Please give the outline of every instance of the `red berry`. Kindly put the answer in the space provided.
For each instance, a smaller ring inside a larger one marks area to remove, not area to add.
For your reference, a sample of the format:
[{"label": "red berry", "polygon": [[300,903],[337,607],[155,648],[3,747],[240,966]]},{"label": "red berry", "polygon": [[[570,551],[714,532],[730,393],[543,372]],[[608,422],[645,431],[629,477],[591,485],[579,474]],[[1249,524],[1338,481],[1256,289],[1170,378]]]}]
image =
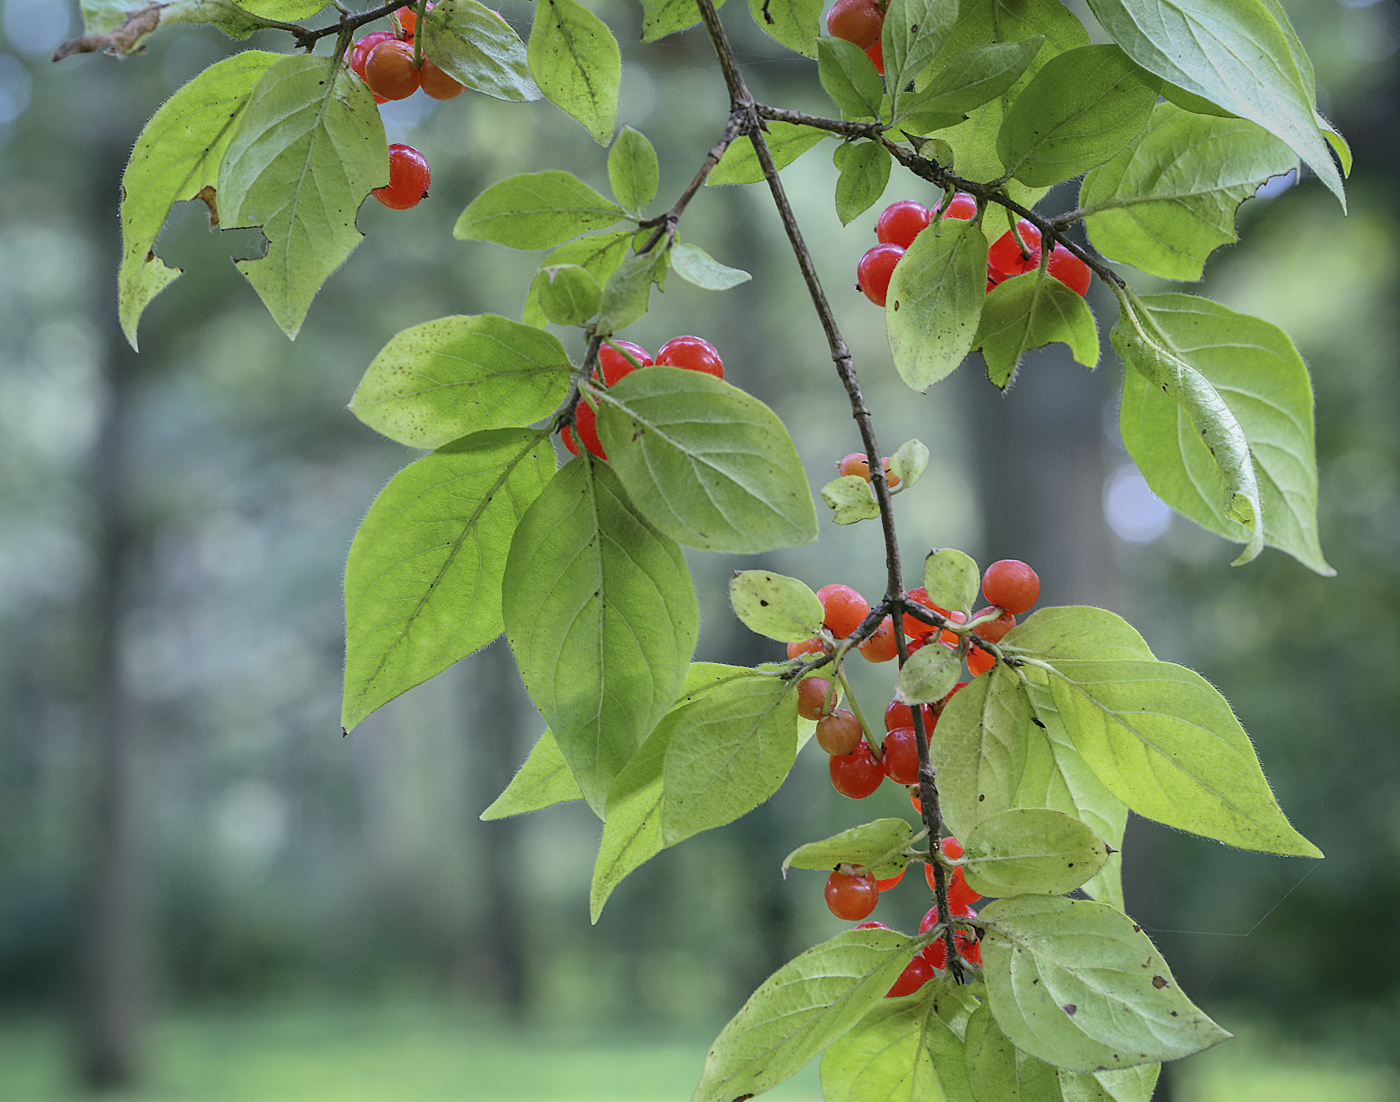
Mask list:
[{"label": "red berry", "polygon": [[919,783],[919,762],[915,729],[911,726],[896,728],[888,732],[884,740],[882,761],[886,774],[892,780],[901,785],[911,785]]},{"label": "red berry", "polygon": [[893,877],[884,879],[877,879],[876,883],[879,890],[882,893],[889,890],[895,886],[901,881],[907,870],[907,866]]},{"label": "red berry", "polygon": [[[976,935],[966,930],[959,929],[954,932],[954,942],[960,954],[977,964],[981,964],[980,947]],[[946,943],[941,938],[925,949],[921,955],[936,969],[945,968],[947,961]],[[937,909],[936,905],[925,914],[920,924],[919,933],[926,933],[938,923]],[[974,917],[976,912],[968,906],[951,906],[952,917]]]},{"label": "red berry", "polygon": [[851,921],[858,921],[867,917],[873,910],[878,902],[879,892],[873,876],[867,873],[856,875],[843,872],[839,868],[830,873],[825,889],[825,900],[831,912],[839,918]]},{"label": "red berry", "polygon": [[858,476],[867,481],[872,480],[868,458],[864,453],[850,453],[838,463],[838,470],[841,476]]},{"label": "red berry", "polygon": [[464,86],[436,65],[431,59],[424,57],[421,70],[421,86],[425,94],[431,98],[441,101],[450,100],[464,91]]},{"label": "red berry", "polygon": [[[947,619],[959,623],[965,622],[966,617],[960,612],[953,612],[936,605],[929,599],[925,586],[919,586],[909,591],[906,595],[910,600],[938,613]],[[906,614],[902,617],[905,634],[917,640],[924,639],[939,630],[933,626]],[[948,646],[956,646],[958,639],[956,633],[944,630],[939,638]]]},{"label": "red berry", "polygon": [[866,252],[858,263],[857,274],[858,287],[877,306],[885,306],[889,286],[894,269],[904,252],[902,247],[892,244],[878,244]]},{"label": "red berry", "polygon": [[874,0],[836,0],[827,17],[827,28],[831,35],[854,43],[862,49],[868,49],[879,42],[885,14],[875,5]]},{"label": "red berry", "polygon": [[1041,235],[1037,227],[1022,219],[1016,225],[1027,252],[1023,252],[1012,232],[1008,230],[990,246],[988,254],[988,277],[995,285],[1012,276],[1035,270],[1039,266]]},{"label": "red berry", "polygon": [[386,186],[374,189],[372,195],[390,209],[401,210],[411,208],[427,196],[430,182],[430,170],[424,157],[414,148],[404,144],[396,143],[389,146],[389,182]]},{"label": "red berry", "polygon": [[[597,433],[596,412],[585,403],[581,402],[576,408],[574,430],[585,448],[593,454],[603,459],[607,457]],[[567,448],[574,454],[578,454],[577,446],[572,443],[573,438],[567,427],[562,435]]]},{"label": "red berry", "polygon": [[[983,624],[976,628],[976,634],[987,642],[998,643],[1017,623],[1014,615],[1009,612],[1003,610],[996,619]],[[998,612],[998,608],[994,606],[989,606],[973,613],[973,620]]]},{"label": "red berry", "polygon": [[853,588],[843,584],[833,583],[820,588],[816,594],[825,611],[824,625],[836,637],[843,638],[851,634],[870,613],[869,603]]},{"label": "red berry", "polygon": [[1025,563],[1018,560],[1000,560],[990,565],[984,573],[982,581],[983,593],[991,603],[1015,615],[1023,614],[1035,605],[1040,593],[1040,581],[1036,572]]},{"label": "red berry", "polygon": [[687,370],[699,371],[722,379],[724,375],[723,361],[713,344],[697,336],[678,336],[667,342],[659,350],[655,362],[659,365],[665,365]]},{"label": "red berry", "polygon": [[885,71],[883,60],[882,42],[878,41],[866,50],[867,55],[871,60],[878,74],[883,76]]},{"label": "red berry", "polygon": [[886,997],[900,997],[914,993],[934,977],[934,969],[931,963],[921,954],[913,957],[887,993]]},{"label": "red berry", "polygon": [[961,859],[964,855],[965,849],[959,841],[953,836],[946,836],[941,839],[940,847],[945,856],[951,860],[956,860]]},{"label": "red berry", "polygon": [[1087,294],[1092,274],[1087,264],[1062,244],[1056,244],[1051,252],[1048,264],[1048,273],[1068,286],[1082,297]]},{"label": "red berry", "polygon": [[[365,80],[365,64],[369,53],[375,45],[382,41],[393,39],[394,35],[391,31],[377,31],[367,34],[353,44],[347,52],[347,62],[352,71],[363,80]],[[377,103],[388,102],[384,97],[375,93],[374,97]]]},{"label": "red berry", "polygon": [[[887,925],[878,921],[870,920],[872,921],[861,922],[854,928],[858,930],[867,929],[892,929]],[[877,881],[877,885],[881,882]]]},{"label": "red berry", "polygon": [[887,207],[880,215],[876,225],[877,240],[882,243],[891,243],[906,249],[912,244],[916,236],[930,224],[930,213],[923,205],[913,200],[900,200]]},{"label": "red berry", "polygon": [[954,907],[967,907],[983,897],[968,885],[962,868],[955,870],[948,887],[948,896],[950,904]]},{"label": "red berry", "polygon": [[817,722],[815,737],[818,744],[828,755],[851,755],[862,742],[863,734],[860,723],[852,712],[845,710],[837,710],[830,715],[820,718]]},{"label": "red berry", "polygon": [[641,367],[652,366],[655,362],[648,351],[635,343],[622,340],[613,341],[615,348],[605,344],[600,347],[598,355],[598,364],[594,374],[595,379],[601,375],[605,387],[610,387],[637,368],[618,349],[626,351]]},{"label": "red berry", "polygon": [[[899,701],[892,701],[885,710],[884,719],[886,730],[890,731],[903,727],[913,727],[912,709],[909,704]],[[922,708],[926,734],[932,731],[938,721],[930,704],[923,704]]]},{"label": "red berry", "polygon": [[966,660],[969,671],[974,678],[982,675],[992,668],[996,663],[995,655],[977,646],[972,646],[969,651]]},{"label": "red berry", "polygon": [[833,785],[839,793],[853,799],[863,799],[872,794],[880,785],[885,775],[881,763],[875,760],[867,743],[861,741],[850,754],[831,756],[828,760],[829,772]]},{"label": "red berry", "polygon": [[827,700],[831,686],[829,679],[817,677],[807,677],[800,682],[797,689],[798,699],[798,715],[805,719],[816,720],[826,713]]},{"label": "red berry", "polygon": [[413,47],[404,42],[391,38],[375,44],[368,53],[365,64],[365,79],[372,91],[388,100],[400,100],[412,95],[421,85],[421,72],[414,64]]},{"label": "red berry", "polygon": [[895,637],[892,618],[887,615],[868,639],[859,645],[858,649],[862,656],[872,662],[886,662],[896,658],[898,651],[898,645]]},{"label": "red berry", "polygon": [[793,659],[803,654],[823,652],[826,648],[825,642],[821,638],[816,637],[798,642],[788,642],[786,649],[788,658]]},{"label": "red berry", "polygon": [[970,220],[975,217],[977,210],[976,198],[967,193],[957,192],[944,208],[942,214],[942,218],[954,218],[962,220]]},{"label": "red berry", "polygon": [[[393,13],[390,18],[399,38],[411,44],[414,39],[418,19],[417,4],[408,7],[402,8]],[[426,5],[426,10],[432,10],[434,6],[430,1]]]}]

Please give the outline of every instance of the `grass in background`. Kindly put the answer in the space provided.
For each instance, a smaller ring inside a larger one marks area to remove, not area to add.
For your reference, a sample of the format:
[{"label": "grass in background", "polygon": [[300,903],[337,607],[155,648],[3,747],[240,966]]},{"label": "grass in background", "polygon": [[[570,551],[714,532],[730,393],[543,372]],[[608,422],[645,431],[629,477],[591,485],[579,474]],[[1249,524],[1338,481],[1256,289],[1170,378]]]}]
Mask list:
[{"label": "grass in background", "polygon": [[[336,1008],[323,1005],[265,1011],[248,1008],[182,1013],[155,1027],[150,1037],[146,1087],[111,1102],[668,1102],[689,1099],[710,1038],[653,1038],[617,1029],[601,1037],[484,1022],[454,1007],[416,1004],[386,1007]],[[1386,1067],[1354,1065],[1322,1049],[1303,1049],[1262,1034],[1248,1033],[1182,1065],[1177,1081],[1177,1102],[1400,1102],[1400,1078]],[[72,1082],[65,1036],[58,1022],[0,1021],[0,1102],[67,1102],[81,1097]],[[816,1064],[765,1097],[778,1102],[814,1102],[819,1096]]]}]

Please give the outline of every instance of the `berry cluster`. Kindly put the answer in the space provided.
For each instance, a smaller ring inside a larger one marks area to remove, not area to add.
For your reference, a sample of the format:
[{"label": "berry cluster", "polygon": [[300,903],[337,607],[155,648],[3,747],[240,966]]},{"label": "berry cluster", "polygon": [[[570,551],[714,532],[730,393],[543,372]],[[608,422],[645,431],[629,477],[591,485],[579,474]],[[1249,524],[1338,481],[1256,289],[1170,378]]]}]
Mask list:
[{"label": "berry cluster", "polygon": [[[880,893],[900,882],[904,872],[887,880],[879,880],[858,866],[840,865],[829,875],[825,890],[825,898],[829,909],[838,917],[850,921],[862,920],[874,911]],[[887,997],[898,997],[912,994],[934,977],[935,973],[947,967],[948,958],[946,941],[939,939],[913,957],[887,993]],[[976,917],[977,912],[972,905],[983,897],[968,885],[961,867],[954,867],[948,881],[948,900],[954,920]],[[960,957],[974,964],[981,966],[980,945],[975,932],[965,928],[954,931],[954,946]],[[963,858],[963,846],[953,837],[944,837],[941,843],[942,854],[952,863]],[[919,934],[929,933],[939,922],[936,904],[926,912],[919,925]],[[858,924],[857,929],[890,929],[879,921],[865,921]],[[925,863],[925,876],[931,891],[934,884],[932,865]]]},{"label": "berry cluster", "polygon": [[878,73],[884,74],[881,34],[885,15],[885,4],[870,0],[836,0],[827,17],[827,29],[832,36],[850,41],[865,51],[873,63]]},{"label": "berry cluster", "polygon": [[[448,100],[461,93],[465,87],[423,55],[416,60],[414,38],[418,16],[415,10],[404,7],[390,16],[394,30],[370,32],[354,43],[345,54],[350,69],[368,85],[377,103],[407,98],[420,89],[433,99]],[[430,182],[429,168],[422,154],[409,145],[396,143],[389,146],[390,181],[385,187],[374,189],[373,195],[386,206],[398,210],[411,208],[427,195]]]},{"label": "berry cluster", "polygon": [[[646,349],[629,341],[617,340],[600,348],[593,378],[608,388],[639,367],[666,366],[702,372],[722,379],[724,374],[723,362],[716,348],[701,337],[686,335],[673,338],[662,346],[654,359]],[[586,403],[580,403],[576,408],[573,428],[565,424],[561,432],[562,441],[571,454],[579,455],[579,441],[593,454],[603,459],[607,457],[597,433],[596,411]]]},{"label": "berry cluster", "polygon": [[[829,776],[836,791],[852,799],[872,796],[886,778],[907,789],[914,808],[921,813],[919,758],[912,706],[893,699],[884,711],[885,734],[878,746],[856,711],[839,708],[839,685],[824,677],[808,676],[797,684],[798,715],[816,722],[815,740],[828,755]],[[939,614],[949,624],[975,623],[973,633],[980,642],[997,644],[1039,600],[1040,582],[1035,570],[1020,560],[1000,560],[990,565],[982,576],[982,592],[989,604],[969,615],[935,605],[922,585],[904,594],[907,600]],[[787,645],[789,659],[826,652],[862,627],[872,613],[868,601],[852,587],[840,583],[824,586],[815,594],[823,607],[823,635]],[[897,885],[904,874],[880,880],[864,867],[841,864],[830,875],[824,892],[829,909],[839,918],[860,921],[872,913],[881,893]],[[967,644],[956,630],[927,623],[905,611],[899,627],[909,653],[935,643],[952,648],[967,646],[966,663],[973,678],[994,666],[996,655],[975,643]],[[947,965],[947,944],[940,939],[912,959],[888,994],[892,997],[913,993]],[[954,864],[948,882],[948,899],[953,920],[975,916],[973,905],[982,897],[967,882],[962,868]],[[870,661],[887,661],[897,652],[894,619],[888,615],[858,648]],[[938,702],[919,704],[925,733],[930,739],[949,700],[969,682],[962,681]],[[961,957],[980,966],[980,948],[975,934],[961,928],[954,933],[954,944]],[[948,863],[962,859],[963,848],[954,838],[944,838],[941,852]],[[918,932],[927,933],[939,922],[936,905],[924,917]],[[842,461],[842,473],[857,473],[855,460],[865,463],[865,456],[853,455]],[[933,868],[926,859],[925,874],[931,890],[935,884]],[[864,923],[861,928],[883,926],[879,923]]]},{"label": "berry cluster", "polygon": [[[933,213],[914,200],[900,200],[887,207],[878,218],[876,230],[878,243],[864,253],[857,265],[857,286],[875,305],[884,306],[894,269],[916,237],[933,221]],[[1036,270],[1041,262],[1041,233],[1034,225],[1023,219],[994,242],[988,250],[987,291],[1010,277]],[[1089,266],[1062,244],[1057,243],[1051,250],[1047,263],[1048,273],[1082,296],[1087,293],[1091,278]],[[976,200],[970,195],[958,191],[942,208],[942,218],[972,219],[977,213]]]}]

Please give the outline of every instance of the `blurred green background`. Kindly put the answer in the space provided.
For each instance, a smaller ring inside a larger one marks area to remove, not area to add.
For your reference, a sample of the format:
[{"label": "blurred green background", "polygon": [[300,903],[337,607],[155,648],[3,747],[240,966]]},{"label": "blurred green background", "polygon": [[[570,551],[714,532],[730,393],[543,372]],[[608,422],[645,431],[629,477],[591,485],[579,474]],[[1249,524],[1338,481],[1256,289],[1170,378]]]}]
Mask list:
[{"label": "blurred green background", "polygon": [[[603,187],[606,155],[555,108],[464,97],[384,106],[390,139],[415,143],[435,173],[430,200],[403,214],[367,202],[359,219],[366,240],[320,295],[296,344],[283,338],[227,258],[256,248],[256,234],[210,232],[201,207],[176,210],[160,250],[188,272],[147,311],[136,356],[115,324],[118,179],[138,130],[166,95],[236,45],[210,29],[163,32],[143,57],[47,59],[79,23],[65,0],[3,0],[0,46],[0,1100],[50,1102],[101,1087],[138,1100],[682,1099],[694,1085],[708,1040],[769,970],[840,926],[823,907],[816,874],[779,877],[780,858],[795,845],[904,805],[892,788],[860,807],[832,793],[815,750],[771,802],[736,824],[665,852],[624,883],[594,927],[585,902],[598,826],[578,805],[497,823],[477,822],[542,727],[499,643],[383,709],[344,740],[338,728],[342,561],[359,520],[383,482],[414,456],[357,423],[343,407],[374,352],[399,328],[448,313],[516,313],[537,256],[449,238],[455,215],[483,187],[511,172],[562,166]],[[918,401],[893,376],[880,313],[852,289],[855,260],[873,240],[874,211],[842,229],[832,213],[830,150],[811,152],[785,176],[858,364],[886,451],[916,434],[934,451],[930,474],[897,504],[908,559],[935,545],[1033,562],[1044,580],[1043,603],[1097,603],[1129,616],[1161,656],[1197,667],[1229,697],[1254,739],[1285,810],[1329,856],[1320,865],[1242,853],[1136,821],[1126,848],[1129,907],[1164,951],[1189,993],[1239,1038],[1171,1071],[1159,1096],[1193,1100],[1400,1099],[1400,632],[1400,386],[1397,382],[1397,2],[1297,0],[1286,5],[1316,59],[1322,105],[1356,149],[1349,218],[1313,180],[1245,205],[1242,245],[1215,255],[1202,293],[1285,326],[1311,365],[1317,394],[1323,542],[1338,578],[1320,579],[1277,552],[1231,571],[1232,547],[1161,511],[1126,458],[1115,426],[1120,367],[1110,353],[1092,375],[1052,350],[1032,355],[1006,398],[979,379],[976,361]],[[629,337],[653,348],[679,332],[706,335],[721,348],[731,380],[774,404],[792,429],[815,487],[858,442],[808,302],[761,188],[706,190],[685,215],[681,233],[756,279],[716,295],[676,281]],[[627,57],[622,116],[659,146],[664,204],[688,181],[723,124],[727,98],[705,41],[693,31],[642,47],[638,6],[602,0]],[[875,527],[824,524],[817,545],[751,560],[691,555],[702,601],[701,657],[751,663],[779,654],[733,621],[723,594],[728,570],[761,562],[819,584],[839,579],[876,593],[884,576]],[[727,18],[760,99],[822,111],[811,63],[780,54],[734,5]],[[924,906],[913,889],[882,902],[883,920],[910,928]],[[890,670],[868,668],[858,689],[878,711]],[[815,1099],[813,1067],[774,1097]],[[924,183],[896,179],[885,198],[931,198]],[[514,0],[503,12],[523,27],[530,8]]]}]

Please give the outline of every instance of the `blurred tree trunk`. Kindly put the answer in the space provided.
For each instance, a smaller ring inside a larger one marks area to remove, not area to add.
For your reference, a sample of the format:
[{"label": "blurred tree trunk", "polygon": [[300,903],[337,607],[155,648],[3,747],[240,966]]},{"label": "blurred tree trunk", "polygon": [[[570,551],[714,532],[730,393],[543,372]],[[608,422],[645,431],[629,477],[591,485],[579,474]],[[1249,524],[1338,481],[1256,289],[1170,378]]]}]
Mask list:
[{"label": "blurred tree trunk", "polygon": [[[143,884],[140,867],[136,793],[139,753],[136,711],[122,676],[121,628],[126,608],[134,533],[131,513],[128,454],[135,357],[118,325],[110,286],[106,280],[97,290],[100,312],[107,317],[103,363],[105,402],[93,460],[92,487],[95,500],[95,565],[90,613],[91,676],[88,706],[92,757],[95,767],[92,791],[92,846],[81,932],[77,1016],[80,1072],[83,1085],[94,1091],[113,1091],[132,1085],[137,1075],[147,970]],[[89,196],[90,239],[101,244],[100,272],[115,273],[120,255],[119,229],[110,184],[121,176],[126,148],[110,147],[91,178],[96,194]]]}]

